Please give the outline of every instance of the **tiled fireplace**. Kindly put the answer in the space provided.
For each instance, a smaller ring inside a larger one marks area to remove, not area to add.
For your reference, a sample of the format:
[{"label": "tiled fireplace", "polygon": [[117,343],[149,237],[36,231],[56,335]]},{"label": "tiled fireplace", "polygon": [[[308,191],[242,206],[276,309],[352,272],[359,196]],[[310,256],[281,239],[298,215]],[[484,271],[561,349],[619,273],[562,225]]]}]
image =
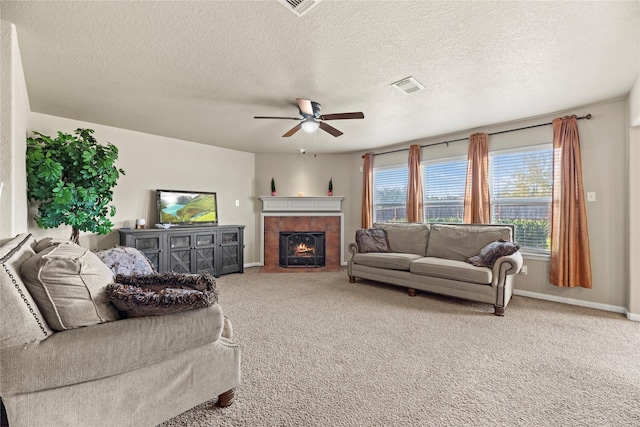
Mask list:
[{"label": "tiled fireplace", "polygon": [[340,271],[343,237],[343,215],[341,211],[342,197],[264,197],[261,217],[262,237],[262,245],[261,258],[263,267],[262,272]]}]

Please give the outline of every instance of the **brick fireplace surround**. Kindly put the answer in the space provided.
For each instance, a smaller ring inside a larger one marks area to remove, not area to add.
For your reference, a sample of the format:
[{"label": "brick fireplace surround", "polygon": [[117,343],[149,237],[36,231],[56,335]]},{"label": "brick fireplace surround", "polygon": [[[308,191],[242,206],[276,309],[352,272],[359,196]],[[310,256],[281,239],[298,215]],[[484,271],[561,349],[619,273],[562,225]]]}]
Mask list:
[{"label": "brick fireplace surround", "polygon": [[[341,271],[342,229],[342,212],[326,212],[336,208],[326,208],[327,199],[340,210],[341,197],[298,198],[264,197],[263,202],[262,224],[263,234],[263,266],[260,272],[273,273],[278,272],[287,273],[337,271]],[[293,267],[285,268],[279,266],[279,235],[282,232],[326,232],[325,247],[326,266],[322,267]]]}]

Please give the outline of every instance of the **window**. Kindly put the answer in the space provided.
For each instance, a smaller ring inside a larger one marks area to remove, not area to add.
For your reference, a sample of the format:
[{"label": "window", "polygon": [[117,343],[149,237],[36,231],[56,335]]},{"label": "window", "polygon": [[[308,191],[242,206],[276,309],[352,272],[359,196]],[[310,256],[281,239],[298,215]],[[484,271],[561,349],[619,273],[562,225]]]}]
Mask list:
[{"label": "window", "polygon": [[551,214],[553,151],[550,143],[542,145],[515,150],[505,150],[489,153],[489,170],[492,223],[511,224],[515,225],[516,239],[521,247],[532,252],[547,252],[550,248],[549,229]]},{"label": "window", "polygon": [[[492,223],[503,224],[511,224],[515,226],[516,239],[522,248],[531,253],[547,254],[550,249],[550,239],[549,234],[551,211],[553,152],[551,143],[517,149],[489,152],[489,171]],[[463,216],[467,161],[466,156],[422,162],[423,198],[425,222],[463,223]],[[408,177],[408,169],[405,165],[374,169],[374,221],[406,221],[406,196]]]},{"label": "window", "polygon": [[373,176],[373,186],[374,198],[373,202],[374,208],[374,222],[391,221],[399,221],[406,222],[406,198],[408,178],[408,167],[399,167],[374,169]]},{"label": "window", "polygon": [[459,158],[427,162],[423,162],[423,196],[424,214],[425,222],[463,223],[463,215],[467,160],[463,157]]}]

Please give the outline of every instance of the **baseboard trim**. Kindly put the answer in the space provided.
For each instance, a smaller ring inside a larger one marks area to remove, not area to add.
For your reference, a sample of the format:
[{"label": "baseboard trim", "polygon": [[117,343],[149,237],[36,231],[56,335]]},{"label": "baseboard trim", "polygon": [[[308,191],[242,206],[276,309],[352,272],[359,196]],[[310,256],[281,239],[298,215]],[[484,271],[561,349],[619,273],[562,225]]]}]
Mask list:
[{"label": "baseboard trim", "polygon": [[610,305],[563,297],[527,291],[519,290],[515,289],[513,294],[538,299],[556,302],[590,308],[617,313],[626,314],[628,319],[630,316],[637,316],[640,321],[640,316],[634,314],[628,313],[625,307]]},{"label": "baseboard trim", "polygon": [[625,312],[627,319],[634,321],[640,322],[640,314],[638,314],[632,313],[625,309]]},{"label": "baseboard trim", "polygon": [[254,267],[258,267],[263,266],[263,264],[259,262],[252,262],[254,263],[249,263],[243,264],[244,268]]}]

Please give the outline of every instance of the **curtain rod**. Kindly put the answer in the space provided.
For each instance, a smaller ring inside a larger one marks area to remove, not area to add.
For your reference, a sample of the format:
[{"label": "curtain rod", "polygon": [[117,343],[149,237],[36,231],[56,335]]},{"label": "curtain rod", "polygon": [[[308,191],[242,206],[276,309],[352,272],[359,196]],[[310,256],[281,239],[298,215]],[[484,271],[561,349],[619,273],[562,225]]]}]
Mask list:
[{"label": "curtain rod", "polygon": [[[506,133],[539,127],[544,126],[552,125],[552,122],[551,122],[523,127],[501,131],[491,133],[487,134],[490,136],[499,134]],[[468,137],[466,138],[460,138],[458,139],[440,142],[430,144],[420,145],[420,148],[429,147],[439,145],[452,143],[453,142],[468,141]],[[372,154],[375,156],[405,151],[409,151],[409,148],[405,148],[401,149]],[[577,120],[585,119],[590,120],[593,116],[589,113],[584,116],[578,117],[577,116]]]}]

